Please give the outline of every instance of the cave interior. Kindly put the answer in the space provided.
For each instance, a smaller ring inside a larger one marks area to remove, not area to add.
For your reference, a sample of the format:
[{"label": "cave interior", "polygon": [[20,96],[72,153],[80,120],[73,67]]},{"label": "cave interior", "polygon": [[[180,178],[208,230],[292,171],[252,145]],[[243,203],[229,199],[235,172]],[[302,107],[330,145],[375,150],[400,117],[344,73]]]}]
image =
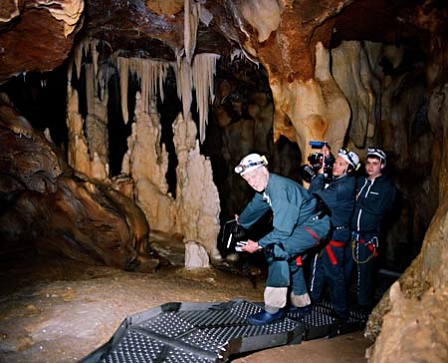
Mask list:
[{"label": "cave interior", "polygon": [[[155,254],[150,235],[161,233],[176,237],[181,249],[199,245],[195,258],[218,265],[229,256],[221,241],[223,225],[244,207],[253,192],[232,170],[242,157],[252,151],[267,155],[270,170],[305,184],[299,169],[314,150],[308,145],[311,140],[327,140],[334,150],[346,146],[364,156],[369,146],[383,147],[388,156],[387,169],[399,190],[393,211],[386,217],[382,233],[381,269],[402,277],[403,294],[421,299],[430,286],[446,292],[447,247],[442,245],[446,237],[446,189],[444,176],[448,173],[446,132],[447,116],[447,3],[439,0],[373,1],[366,0],[272,1],[128,1],[116,0],[56,1],[52,3],[2,1],[5,5],[0,23],[0,134],[2,149],[0,160],[0,251],[3,256],[30,248],[38,252],[61,254],[75,260],[130,269],[140,265],[142,256]],[[370,324],[378,327],[392,303],[387,299],[386,306]],[[371,327],[373,337],[380,333]]]}]

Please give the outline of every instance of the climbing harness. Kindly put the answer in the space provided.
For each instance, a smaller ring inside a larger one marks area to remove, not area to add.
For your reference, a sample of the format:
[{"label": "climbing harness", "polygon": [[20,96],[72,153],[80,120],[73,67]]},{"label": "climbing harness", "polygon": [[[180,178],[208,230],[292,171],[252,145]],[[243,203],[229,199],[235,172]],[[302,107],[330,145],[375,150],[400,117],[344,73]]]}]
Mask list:
[{"label": "climbing harness", "polygon": [[[352,236],[353,238],[351,244],[352,257],[357,264],[363,264],[368,262],[372,259],[378,255],[377,248],[378,250],[379,241],[377,236],[374,236],[371,240],[366,242],[364,239],[360,238],[360,235],[357,233],[353,233]],[[371,253],[366,259],[362,260],[358,259],[356,255],[356,247],[357,243],[361,245],[365,244]]]}]

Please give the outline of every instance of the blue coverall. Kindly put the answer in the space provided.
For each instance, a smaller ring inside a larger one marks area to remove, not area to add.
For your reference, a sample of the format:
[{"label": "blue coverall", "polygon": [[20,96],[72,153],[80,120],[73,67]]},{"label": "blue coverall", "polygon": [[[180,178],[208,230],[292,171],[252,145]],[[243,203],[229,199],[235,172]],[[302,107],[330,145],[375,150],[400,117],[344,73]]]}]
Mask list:
[{"label": "blue coverall", "polygon": [[331,212],[331,221],[332,225],[327,244],[314,256],[314,260],[311,266],[310,291],[311,298],[313,302],[320,302],[324,289],[326,283],[329,287],[331,302],[336,315],[341,318],[348,318],[347,297],[344,275],[344,267],[345,263],[344,252],[344,248],[350,239],[350,223],[355,204],[355,189],[356,179],[346,174],[338,178],[333,178],[325,188],[324,174],[318,174],[311,182],[309,190],[322,200]]},{"label": "blue coverall", "polygon": [[[356,187],[357,193],[355,209],[351,222],[352,236],[356,243],[354,252],[349,245],[346,250],[347,261],[345,275],[346,283],[349,283],[351,274],[355,263],[357,267],[357,289],[358,305],[369,307],[373,304],[374,291],[377,268],[378,241],[381,223],[385,214],[392,209],[396,193],[396,189],[393,182],[387,174],[384,174],[372,180],[365,177],[358,179]],[[375,247],[374,254],[372,248]],[[357,261],[354,261],[354,256]]]},{"label": "blue coverall", "polygon": [[330,226],[329,216],[321,216],[316,211],[316,199],[302,186],[294,181],[270,172],[268,183],[263,193],[257,193],[239,216],[238,222],[243,228],[248,228],[269,211],[273,211],[273,229],[258,241],[260,247],[272,251],[272,256],[268,260],[268,275],[266,283],[266,287],[277,288],[292,287],[292,292],[297,296],[307,293],[307,287],[302,268],[296,264],[296,257],[302,254],[307,250],[319,244],[320,240],[327,236]]}]

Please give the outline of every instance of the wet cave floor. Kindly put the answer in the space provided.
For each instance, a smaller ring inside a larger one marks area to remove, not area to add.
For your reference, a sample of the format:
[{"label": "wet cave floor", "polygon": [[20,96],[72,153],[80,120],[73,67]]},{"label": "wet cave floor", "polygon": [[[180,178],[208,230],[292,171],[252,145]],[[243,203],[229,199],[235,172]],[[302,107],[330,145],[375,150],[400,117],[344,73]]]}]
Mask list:
[{"label": "wet cave floor", "polygon": [[[253,302],[263,301],[264,277],[260,275],[255,280],[215,268],[193,271],[163,265],[153,273],[128,272],[105,266],[93,266],[60,257],[37,255],[29,251],[20,251],[13,254],[0,255],[0,363],[60,363],[77,362],[109,340],[127,316],[148,310],[169,302],[189,302],[196,303],[225,302],[238,298]],[[363,332],[359,331],[329,339],[325,338],[305,341],[300,344],[283,346],[245,354],[230,360],[239,363],[290,363],[295,362],[346,363],[366,362],[366,349],[373,343],[363,337]]]}]

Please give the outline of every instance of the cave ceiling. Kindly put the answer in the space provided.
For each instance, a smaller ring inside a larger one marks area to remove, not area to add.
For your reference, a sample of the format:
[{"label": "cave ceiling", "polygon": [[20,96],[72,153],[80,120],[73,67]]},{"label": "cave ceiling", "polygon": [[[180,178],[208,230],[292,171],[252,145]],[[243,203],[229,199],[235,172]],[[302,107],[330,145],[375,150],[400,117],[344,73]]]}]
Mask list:
[{"label": "cave ceiling", "polygon": [[198,1],[164,0],[57,0],[53,1],[31,0],[0,0],[0,84],[15,75],[28,72],[48,72],[62,64],[77,41],[88,37],[102,40],[104,54],[119,52],[120,56],[151,58],[172,61],[185,53],[185,24],[184,9],[186,5],[192,8],[200,2],[200,11],[194,53],[214,53],[229,57],[235,49],[241,49],[248,58],[257,63],[272,64],[279,68],[278,50],[290,52],[298,60],[289,68],[282,68],[279,72],[285,74],[285,78],[292,77],[306,79],[312,76],[314,45],[319,41],[328,47],[337,45],[341,40],[367,40],[386,43],[404,44],[411,49],[429,53],[431,43],[430,38],[435,36],[443,39],[446,32],[446,1],[428,0],[344,0],[258,1],[202,0]]}]

